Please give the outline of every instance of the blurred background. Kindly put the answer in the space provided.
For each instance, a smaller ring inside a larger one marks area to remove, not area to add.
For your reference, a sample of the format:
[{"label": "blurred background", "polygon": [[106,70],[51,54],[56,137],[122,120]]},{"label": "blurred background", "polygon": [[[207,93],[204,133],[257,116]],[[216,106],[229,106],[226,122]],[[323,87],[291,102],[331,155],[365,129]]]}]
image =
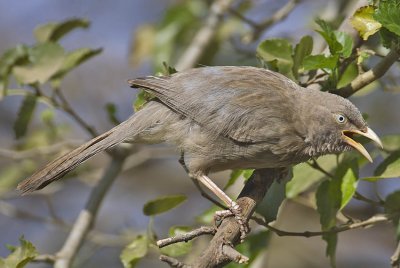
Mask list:
[{"label": "blurred background", "polygon": [[[166,15],[172,8],[192,1],[194,20],[187,19],[186,31],[196,31],[208,13],[207,1],[148,0],[114,1],[97,0],[77,1],[54,1],[46,0],[12,1],[0,0],[0,54],[19,43],[31,44],[35,42],[33,32],[36,26],[53,21],[61,21],[72,17],[85,18],[91,22],[90,28],[77,30],[62,39],[61,43],[67,51],[82,47],[103,48],[103,52],[67,75],[62,84],[64,93],[74,110],[100,133],[112,128],[105,106],[112,102],[117,108],[115,115],[120,120],[126,119],[133,111],[132,105],[137,93],[125,83],[130,78],[152,74],[161,69],[163,60],[173,67],[189,40],[179,40],[183,46],[171,52],[164,42],[169,33],[163,28],[164,37],[154,37],[148,27],[162,28],[162,23],[167,21]],[[9,152],[29,143],[34,144],[45,143],[46,136],[43,132],[43,124],[40,114],[48,108],[39,103],[25,140],[15,141],[13,126],[22,100],[21,96],[7,96],[0,103],[0,257],[9,254],[6,244],[16,245],[21,234],[34,244],[40,253],[54,253],[61,247],[68,233],[69,228],[85,204],[91,189],[101,174],[101,168],[108,164],[108,156],[103,154],[91,160],[80,169],[79,178],[73,176],[59,184],[50,187],[42,193],[21,197],[12,189],[16,183],[49,160],[91,137],[66,113],[55,110],[54,121],[59,126],[57,138],[68,141],[56,150],[44,155],[10,155]],[[119,256],[123,247],[137,234],[146,232],[150,219],[142,214],[142,207],[148,201],[161,195],[184,194],[189,198],[182,206],[154,218],[153,228],[160,237],[166,237],[171,225],[196,225],[196,217],[210,207],[210,202],[202,198],[177,161],[179,157],[172,149],[162,145],[137,148],[140,156],[136,155],[125,164],[124,171],[107,194],[98,215],[93,236],[85,243],[78,256],[75,267],[122,267]],[[238,21],[226,25],[226,41],[218,44],[218,49],[209,59],[205,58],[199,63],[209,65],[259,65],[254,53],[259,40],[272,37],[285,37],[296,43],[304,35],[316,36],[314,18],[320,17],[326,20],[334,20],[345,1],[325,0],[318,1],[304,0],[298,2],[287,18],[277,23],[261,34],[258,39],[246,45],[239,42],[249,27]],[[389,224],[381,224],[367,230],[359,229],[340,234],[337,255],[338,267],[390,267],[390,257],[396,245],[393,227]],[[271,234],[268,250],[258,258],[253,267],[329,267],[329,261],[325,256],[325,244],[320,237],[309,238],[299,237],[278,237]],[[369,124],[380,136],[400,133],[400,95],[397,88],[376,83],[373,89],[350,99],[367,115]],[[276,225],[281,229],[295,231],[320,230],[319,217],[315,210],[289,200],[284,203]],[[254,0],[245,15],[255,21],[261,21],[273,15],[287,1]],[[375,190],[383,197],[400,185],[397,180],[384,180],[374,190],[367,181],[359,183],[359,192],[373,196]],[[380,211],[357,201],[352,201],[346,210],[350,214],[364,218]],[[155,251],[139,262],[138,267],[168,267],[157,259],[159,254]],[[146,47],[165,45],[165,54],[147,55]],[[211,176],[220,185],[224,185],[231,172],[224,172]],[[389,73],[385,81],[392,82],[399,74],[398,64]],[[362,169],[363,176],[370,176],[376,163]],[[235,197],[242,187],[240,182],[228,191]],[[148,44],[142,42],[147,38],[137,39],[138,35],[148,34]],[[51,267],[44,264],[32,264],[28,267]],[[11,80],[10,88],[19,88],[15,82]],[[206,242],[202,238],[199,247]],[[182,19],[177,12],[177,20]]]}]

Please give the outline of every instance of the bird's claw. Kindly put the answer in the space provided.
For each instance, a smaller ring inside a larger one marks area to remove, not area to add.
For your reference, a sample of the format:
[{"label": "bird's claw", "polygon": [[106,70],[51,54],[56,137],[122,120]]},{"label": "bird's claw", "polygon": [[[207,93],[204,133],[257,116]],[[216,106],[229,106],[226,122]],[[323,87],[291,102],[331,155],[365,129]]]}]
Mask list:
[{"label": "bird's claw", "polygon": [[240,235],[240,242],[242,243],[246,237],[247,233],[249,233],[250,229],[247,222],[244,218],[240,207],[236,202],[232,201],[231,206],[230,204],[229,210],[217,211],[214,216],[214,219],[217,226],[218,226],[217,222],[218,223],[222,222],[223,219],[227,217],[234,216],[236,221],[239,225]]}]

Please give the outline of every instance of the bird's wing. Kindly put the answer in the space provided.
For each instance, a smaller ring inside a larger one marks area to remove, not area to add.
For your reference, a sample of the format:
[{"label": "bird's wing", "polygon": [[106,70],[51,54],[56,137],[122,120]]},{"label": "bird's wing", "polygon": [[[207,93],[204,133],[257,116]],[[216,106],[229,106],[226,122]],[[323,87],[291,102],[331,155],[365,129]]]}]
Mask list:
[{"label": "bird's wing", "polygon": [[284,133],[285,129],[290,127],[290,121],[293,120],[292,111],[293,91],[298,89],[298,85],[281,75],[261,68],[247,67],[226,67],[208,67],[193,69],[177,73],[171,76],[163,77],[150,77],[128,80],[132,87],[142,87],[154,94],[160,101],[178,113],[191,119],[201,126],[206,128],[216,135],[224,135],[238,142],[249,143],[256,143],[268,140],[272,143],[274,137]]}]

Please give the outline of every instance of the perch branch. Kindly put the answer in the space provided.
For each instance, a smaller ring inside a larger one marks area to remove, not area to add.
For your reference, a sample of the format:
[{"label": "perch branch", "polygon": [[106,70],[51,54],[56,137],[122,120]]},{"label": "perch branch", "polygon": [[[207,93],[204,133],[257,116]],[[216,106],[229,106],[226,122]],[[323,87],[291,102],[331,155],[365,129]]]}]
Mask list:
[{"label": "perch branch", "polygon": [[[218,228],[216,233],[206,249],[202,253],[195,261],[194,266],[199,268],[206,267],[220,267],[230,262],[236,260],[225,254],[223,250],[223,245],[227,245],[229,246],[237,244],[239,242],[240,230],[238,223],[232,216],[224,219]],[[238,203],[242,210],[243,217],[248,220],[254,212],[256,206],[263,198],[274,180],[282,179],[287,173],[287,169],[259,169],[254,171],[253,175],[251,177],[246,183],[237,200]]]}]

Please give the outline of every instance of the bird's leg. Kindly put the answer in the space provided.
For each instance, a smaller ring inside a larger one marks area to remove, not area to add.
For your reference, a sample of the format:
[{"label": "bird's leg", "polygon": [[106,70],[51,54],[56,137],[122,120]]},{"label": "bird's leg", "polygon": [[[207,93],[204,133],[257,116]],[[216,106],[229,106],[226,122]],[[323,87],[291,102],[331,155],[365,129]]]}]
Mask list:
[{"label": "bird's leg", "polygon": [[207,199],[219,207],[223,208],[224,209],[229,209],[224,205],[219,202],[212,197],[206,192],[203,189],[200,185],[199,182],[196,177],[190,175],[190,173],[185,163],[184,158],[184,154],[185,153],[181,152],[181,155],[178,161],[180,161],[179,162],[189,176],[192,181],[203,197]]},{"label": "bird's leg", "polygon": [[246,221],[243,216],[240,208],[238,204],[234,201],[222,190],[207,176],[202,174],[196,177],[201,183],[202,183],[218,197],[229,207],[229,211],[222,211],[215,213],[219,217],[225,217],[230,216],[233,214],[235,218],[239,225],[241,236],[240,234],[240,239],[242,243],[246,235],[250,231]]}]

